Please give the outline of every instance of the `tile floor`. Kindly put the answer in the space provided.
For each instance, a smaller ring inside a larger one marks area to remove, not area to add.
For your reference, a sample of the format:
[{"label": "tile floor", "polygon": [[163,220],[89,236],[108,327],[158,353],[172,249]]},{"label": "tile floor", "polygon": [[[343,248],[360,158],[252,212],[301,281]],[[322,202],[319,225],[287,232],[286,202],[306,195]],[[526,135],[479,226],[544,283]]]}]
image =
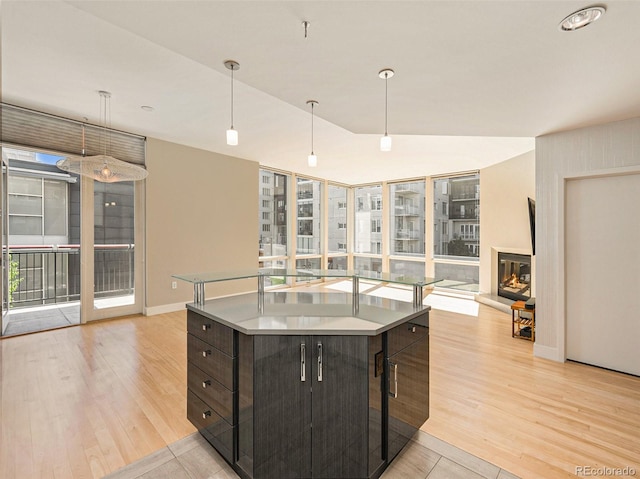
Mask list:
[{"label": "tile floor", "polygon": [[[483,460],[461,450],[422,431],[418,431],[412,440],[397,457],[381,477],[385,479],[518,479],[517,477]],[[232,469],[198,432],[193,434],[109,475],[104,479],[237,479],[238,475]]]}]

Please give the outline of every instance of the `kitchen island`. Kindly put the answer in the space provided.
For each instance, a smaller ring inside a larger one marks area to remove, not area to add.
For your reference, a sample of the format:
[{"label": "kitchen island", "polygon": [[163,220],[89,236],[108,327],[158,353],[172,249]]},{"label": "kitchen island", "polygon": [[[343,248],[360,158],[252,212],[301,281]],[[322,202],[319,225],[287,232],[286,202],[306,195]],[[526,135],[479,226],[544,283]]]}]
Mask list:
[{"label": "kitchen island", "polygon": [[257,292],[187,304],[188,379],[187,417],[242,478],[374,478],[379,476],[428,417],[429,385],[429,307],[361,294],[305,292],[281,290],[266,293]]}]

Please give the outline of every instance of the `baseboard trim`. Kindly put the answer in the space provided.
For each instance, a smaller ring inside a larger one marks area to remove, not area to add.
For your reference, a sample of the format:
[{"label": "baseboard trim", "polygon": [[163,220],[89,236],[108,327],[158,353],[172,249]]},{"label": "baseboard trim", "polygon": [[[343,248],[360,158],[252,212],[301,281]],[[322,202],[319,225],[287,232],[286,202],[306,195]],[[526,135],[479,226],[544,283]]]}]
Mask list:
[{"label": "baseboard trim", "polygon": [[186,309],[186,302],[179,302],[181,303],[176,303],[157,306],[150,307],[146,307],[142,313],[146,316],[153,316],[153,315],[169,313],[179,311]]}]

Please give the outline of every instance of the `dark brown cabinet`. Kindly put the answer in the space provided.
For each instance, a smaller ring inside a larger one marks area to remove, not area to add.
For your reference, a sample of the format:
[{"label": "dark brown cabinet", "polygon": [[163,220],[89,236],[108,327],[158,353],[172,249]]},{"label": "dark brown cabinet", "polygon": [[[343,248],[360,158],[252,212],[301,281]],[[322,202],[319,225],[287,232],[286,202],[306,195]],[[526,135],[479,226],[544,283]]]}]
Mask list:
[{"label": "dark brown cabinet", "polygon": [[188,359],[187,370],[188,391],[187,396],[187,417],[198,429],[201,433],[229,462],[233,461],[237,420],[234,420],[234,406],[237,393],[237,386],[234,376],[236,353],[233,343],[233,330],[227,327],[189,310],[187,316],[187,355]]},{"label": "dark brown cabinet", "polygon": [[359,335],[246,335],[190,310],[188,314],[188,418],[243,478],[265,479],[340,478],[377,478],[428,417],[429,369],[428,310],[412,320],[375,336]]},{"label": "dark brown cabinet", "polygon": [[388,460],[392,460],[408,442],[428,418],[429,404],[429,359],[428,334],[417,334],[414,342],[389,357],[388,361],[389,369],[388,427]]},{"label": "dark brown cabinet", "polygon": [[[240,442],[242,451],[238,464],[253,478],[310,478],[367,477],[368,394],[369,386],[367,377],[369,344],[368,336],[253,336],[240,339],[240,396],[245,406],[240,411]],[[253,437],[243,438],[243,432],[253,430]]]}]

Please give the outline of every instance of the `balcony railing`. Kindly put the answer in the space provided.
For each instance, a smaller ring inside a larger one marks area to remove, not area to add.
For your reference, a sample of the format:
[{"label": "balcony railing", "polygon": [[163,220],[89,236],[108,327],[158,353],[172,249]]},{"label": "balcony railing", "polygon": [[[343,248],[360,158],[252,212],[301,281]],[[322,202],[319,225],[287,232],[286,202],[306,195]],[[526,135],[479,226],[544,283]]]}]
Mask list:
[{"label": "balcony railing", "polygon": [[420,214],[420,210],[417,206],[403,205],[397,205],[399,206],[395,206],[395,215],[398,216],[403,216],[407,215],[414,216],[419,216]]},{"label": "balcony railing", "polygon": [[[14,284],[11,300],[11,309],[31,306],[79,301],[80,297],[80,245],[46,246],[9,246],[10,260],[17,275],[10,283]],[[94,245],[94,298],[100,298],[129,295],[134,293],[134,244],[115,244],[113,245]]]},{"label": "balcony railing", "polygon": [[419,239],[421,235],[419,231],[415,230],[397,230],[395,235],[395,239],[404,240],[415,240]]}]

